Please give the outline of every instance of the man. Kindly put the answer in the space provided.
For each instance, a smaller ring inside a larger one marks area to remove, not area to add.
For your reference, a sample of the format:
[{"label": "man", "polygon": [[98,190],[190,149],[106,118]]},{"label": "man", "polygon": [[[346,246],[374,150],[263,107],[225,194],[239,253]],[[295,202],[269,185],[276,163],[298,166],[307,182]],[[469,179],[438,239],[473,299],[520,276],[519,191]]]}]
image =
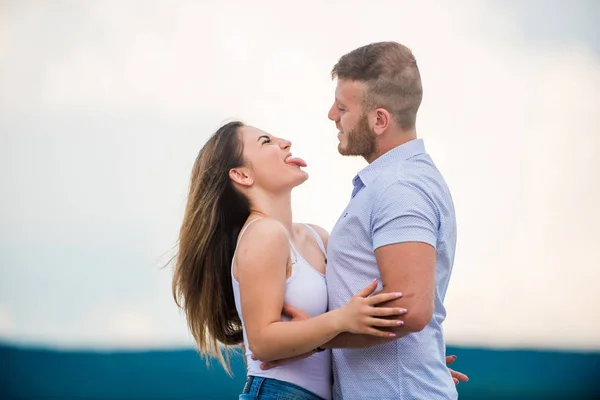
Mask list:
[{"label": "man", "polygon": [[[384,292],[402,292],[403,296],[391,304],[409,310],[402,319],[403,324],[392,331],[396,336],[390,339],[364,335],[341,334],[323,347],[332,348],[334,382],[333,399],[454,399],[458,397],[454,383],[468,378],[462,374],[452,372],[455,381],[446,365],[454,360],[450,357],[446,358],[442,324],[445,318],[444,299],[452,269],[456,243],[456,223],[453,202],[448,187],[416,134],[416,115],[422,99],[422,85],[416,61],[409,48],[394,42],[380,42],[361,47],[341,57],[332,70],[332,77],[337,79],[335,101],[327,115],[338,127],[339,151],[344,156],[362,156],[370,164],[355,176],[351,200],[334,227],[328,242],[327,284],[330,310],[342,307],[361,289],[376,277],[380,283],[379,289]],[[301,311],[287,306],[285,311],[296,319],[307,318]],[[267,369],[277,364],[268,362]]]},{"label": "man", "polygon": [[336,224],[329,238],[327,276],[330,310],[342,307],[357,291],[374,278],[379,278],[383,292],[402,292],[403,296],[392,304],[408,310],[400,327],[394,330],[396,337],[389,339],[347,334],[339,336],[327,345],[332,349],[334,380],[334,399],[454,399],[458,397],[452,378],[445,364],[445,346],[442,329],[445,313],[443,303],[452,269],[456,243],[456,224],[454,208],[450,192],[442,176],[425,150],[423,140],[417,139],[415,123],[422,96],[421,79],[415,58],[408,48],[396,42],[380,42],[361,47],[341,57],[331,72],[337,83],[335,101],[328,115],[339,130],[339,152],[345,156],[363,156],[369,164],[354,177],[352,198]]}]

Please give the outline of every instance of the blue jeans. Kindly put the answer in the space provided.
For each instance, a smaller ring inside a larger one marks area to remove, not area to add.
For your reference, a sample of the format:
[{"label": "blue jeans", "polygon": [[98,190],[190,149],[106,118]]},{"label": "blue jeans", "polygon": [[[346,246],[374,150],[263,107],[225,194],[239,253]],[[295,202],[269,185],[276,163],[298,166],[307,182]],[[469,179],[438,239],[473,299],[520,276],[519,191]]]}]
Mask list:
[{"label": "blue jeans", "polygon": [[242,393],[239,397],[239,400],[323,400],[322,398],[307,390],[299,386],[286,382],[270,378],[264,378],[260,377],[248,376]]}]

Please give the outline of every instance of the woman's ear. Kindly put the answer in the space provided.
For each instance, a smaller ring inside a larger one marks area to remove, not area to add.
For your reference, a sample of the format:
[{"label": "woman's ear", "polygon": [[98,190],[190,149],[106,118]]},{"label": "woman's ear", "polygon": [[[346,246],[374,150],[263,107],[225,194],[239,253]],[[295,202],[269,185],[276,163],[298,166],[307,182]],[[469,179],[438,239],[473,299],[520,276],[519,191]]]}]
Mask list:
[{"label": "woman's ear", "polygon": [[230,179],[236,183],[241,184],[239,185],[250,187],[253,183],[253,179],[241,168],[233,168],[229,171],[229,175]]}]

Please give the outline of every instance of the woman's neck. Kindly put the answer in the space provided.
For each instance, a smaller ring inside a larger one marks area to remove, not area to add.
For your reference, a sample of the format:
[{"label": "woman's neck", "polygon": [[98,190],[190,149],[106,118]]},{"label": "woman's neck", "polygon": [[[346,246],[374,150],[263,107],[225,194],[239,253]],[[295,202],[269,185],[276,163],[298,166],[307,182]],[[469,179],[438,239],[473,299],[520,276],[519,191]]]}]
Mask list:
[{"label": "woman's neck", "polygon": [[287,192],[277,195],[270,193],[257,193],[252,196],[251,207],[251,215],[253,214],[257,216],[268,217],[275,219],[282,223],[291,235],[293,234],[292,227],[291,192]]}]

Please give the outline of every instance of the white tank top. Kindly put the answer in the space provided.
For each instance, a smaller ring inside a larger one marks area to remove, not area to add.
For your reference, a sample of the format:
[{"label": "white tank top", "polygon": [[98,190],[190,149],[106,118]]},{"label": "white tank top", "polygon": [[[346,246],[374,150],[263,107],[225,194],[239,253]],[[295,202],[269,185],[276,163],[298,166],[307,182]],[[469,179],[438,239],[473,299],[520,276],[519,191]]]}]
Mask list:
[{"label": "white tank top", "polygon": [[[260,369],[261,361],[256,361],[251,358],[241,305],[239,284],[233,275],[233,260],[232,263],[232,279],[236,308],[242,323],[244,343],[246,348],[247,374],[253,376],[271,378],[295,384],[327,400],[331,400],[332,381],[331,358],[330,350],[316,353],[304,359],[270,369],[265,371]],[[306,312],[312,316],[316,316],[327,312],[328,299],[325,275],[320,273],[307,262],[294,247],[290,240],[292,263],[292,274],[286,281],[286,288],[284,298],[285,302]],[[313,235],[324,255],[326,254],[322,240],[316,231],[308,225],[303,224]],[[256,218],[247,224],[245,228],[239,234],[237,248],[244,232],[252,223],[261,218]],[[282,315],[282,322],[290,319]],[[235,261],[235,252],[233,258]]]}]

